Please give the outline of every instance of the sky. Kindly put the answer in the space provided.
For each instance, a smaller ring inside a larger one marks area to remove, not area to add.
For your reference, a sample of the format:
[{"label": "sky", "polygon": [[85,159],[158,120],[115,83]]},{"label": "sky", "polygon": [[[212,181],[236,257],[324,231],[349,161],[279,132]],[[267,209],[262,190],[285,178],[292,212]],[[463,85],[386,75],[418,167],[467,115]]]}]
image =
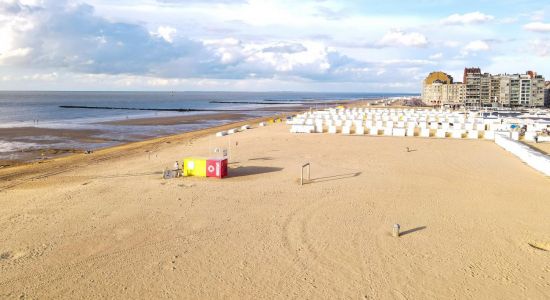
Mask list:
[{"label": "sky", "polygon": [[387,0],[383,1],[305,0],[114,0],[0,0],[0,90],[108,90],[181,91],[194,90],[217,91],[304,91],[333,92],[420,92],[422,80],[432,71],[444,71],[461,82],[464,67],[480,67],[484,73],[522,73],[531,69],[550,78],[550,1],[544,0],[460,0]]}]

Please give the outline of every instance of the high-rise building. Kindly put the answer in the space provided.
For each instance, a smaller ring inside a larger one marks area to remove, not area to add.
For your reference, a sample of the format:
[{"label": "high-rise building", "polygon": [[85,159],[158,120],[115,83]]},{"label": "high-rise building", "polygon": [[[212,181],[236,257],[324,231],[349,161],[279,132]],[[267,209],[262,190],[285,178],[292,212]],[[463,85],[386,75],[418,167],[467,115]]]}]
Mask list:
[{"label": "high-rise building", "polygon": [[464,69],[463,82],[465,83],[467,82],[467,78],[469,74],[481,74],[481,70],[478,66],[477,68],[466,68]]},{"label": "high-rise building", "polygon": [[531,80],[531,96],[529,104],[530,107],[540,107],[544,106],[544,95],[545,81],[543,77],[542,76],[530,71],[532,73],[530,74]]},{"label": "high-rise building", "polygon": [[546,107],[550,107],[550,81],[546,81],[545,83],[544,94],[544,104]]},{"label": "high-rise building", "polygon": [[465,106],[471,107],[476,106],[480,106],[481,98],[481,76],[482,76],[480,68],[465,68],[464,73],[464,83],[466,87],[465,102]]},{"label": "high-rise building", "polygon": [[498,106],[504,107],[508,107],[510,106],[511,98],[511,78],[510,76],[502,75],[498,75],[493,77],[499,78],[499,91]]},{"label": "high-rise building", "polygon": [[444,106],[451,107],[457,107],[463,105],[465,94],[465,85],[461,83],[454,83],[451,76],[442,72],[431,72],[423,82],[422,97],[423,102],[428,105],[440,107]]},{"label": "high-rise building", "polygon": [[526,74],[524,75],[519,75],[520,79],[520,94],[519,105],[522,106],[529,106],[530,102],[531,94],[531,78]]},{"label": "high-rise building", "polygon": [[501,82],[503,77],[499,75],[495,75],[497,76],[491,76],[490,79],[491,80],[490,85],[490,94],[489,98],[491,103],[496,103],[497,105],[501,103],[501,91],[500,86],[501,88]]},{"label": "high-rise building", "polygon": [[488,73],[482,73],[480,79],[480,105],[481,107],[485,107],[492,106],[491,101],[491,75]]},{"label": "high-rise building", "polygon": [[510,80],[510,99],[509,103],[510,107],[515,107],[520,105],[520,80],[519,75],[511,75],[513,76],[509,76]]},{"label": "high-rise building", "polygon": [[[510,75],[506,74],[500,75],[492,75],[488,73],[482,73],[480,68],[464,68],[464,86],[463,101],[459,101],[466,107],[541,107],[545,105],[545,85],[544,78],[532,71],[529,71],[524,74],[518,74]],[[440,93],[440,99],[433,103],[433,105],[444,105],[444,103],[456,103],[458,99],[448,100],[455,95],[447,92],[447,99],[443,99],[444,92],[450,90],[441,86],[440,91],[433,91]]]},{"label": "high-rise building", "polygon": [[501,97],[500,105],[512,107],[540,107],[544,106],[544,78],[534,72],[530,71],[525,74],[503,75],[496,75],[501,77],[500,83]]}]

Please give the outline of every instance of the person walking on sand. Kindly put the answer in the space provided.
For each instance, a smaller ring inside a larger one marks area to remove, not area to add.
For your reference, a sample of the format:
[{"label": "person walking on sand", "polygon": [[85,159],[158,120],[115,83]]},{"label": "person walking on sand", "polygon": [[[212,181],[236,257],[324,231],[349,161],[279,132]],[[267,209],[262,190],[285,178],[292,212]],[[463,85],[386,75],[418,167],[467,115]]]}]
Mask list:
[{"label": "person walking on sand", "polygon": [[178,161],[176,161],[174,165],[175,177],[180,177],[181,173],[181,172]]}]

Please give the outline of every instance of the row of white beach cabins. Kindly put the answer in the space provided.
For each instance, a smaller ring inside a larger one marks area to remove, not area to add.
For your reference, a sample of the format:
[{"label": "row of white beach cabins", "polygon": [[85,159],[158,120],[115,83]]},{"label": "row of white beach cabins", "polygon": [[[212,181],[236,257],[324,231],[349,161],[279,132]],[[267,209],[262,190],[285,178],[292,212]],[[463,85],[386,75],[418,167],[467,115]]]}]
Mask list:
[{"label": "row of white beach cabins", "polygon": [[[505,119],[499,118],[483,118],[474,113],[464,113],[440,110],[388,109],[351,108],[353,109],[332,109],[302,113],[287,121],[291,126],[290,132],[295,133],[335,133],[362,135],[368,134],[374,136],[382,135],[387,136],[411,136],[445,138],[449,137],[454,138],[483,139],[494,140],[496,131],[514,140],[534,141],[540,131],[547,129],[550,124],[546,122],[536,122],[532,120]],[[521,129],[525,125],[526,129],[522,134]],[[539,141],[549,137],[538,137]]]},{"label": "row of white beach cabins", "polygon": [[[218,137],[221,137],[237,133],[238,132],[245,131],[252,128],[251,127],[250,125],[244,125],[239,128],[235,128],[225,131],[221,131],[216,133],[217,138]],[[263,127],[267,125],[267,123],[265,122],[261,122],[257,125],[260,127]]]}]

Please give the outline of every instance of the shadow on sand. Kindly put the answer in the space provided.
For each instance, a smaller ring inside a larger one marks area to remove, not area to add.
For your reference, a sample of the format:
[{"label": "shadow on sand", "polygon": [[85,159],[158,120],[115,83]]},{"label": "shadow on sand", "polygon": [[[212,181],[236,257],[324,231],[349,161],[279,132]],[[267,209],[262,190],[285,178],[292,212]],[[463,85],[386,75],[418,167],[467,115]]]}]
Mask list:
[{"label": "shadow on sand", "polygon": [[102,175],[98,176],[94,176],[89,178],[90,179],[101,179],[118,178],[135,177],[146,176],[157,175],[161,175],[164,173],[160,171],[156,172],[145,172],[141,173],[125,174]]},{"label": "shadow on sand", "polygon": [[228,178],[241,177],[262,174],[276,172],[283,170],[283,168],[275,167],[252,166],[251,166],[240,166],[242,167],[238,167],[229,169],[229,174]]},{"label": "shadow on sand", "polygon": [[316,178],[314,178],[304,183],[306,184],[310,184],[323,182],[339,180],[356,177],[361,175],[363,173],[359,172],[354,172],[356,173],[337,174],[339,175],[328,176]]},{"label": "shadow on sand", "polygon": [[423,230],[427,228],[426,226],[422,226],[418,227],[407,230],[400,232],[399,236],[403,236],[419,231]]},{"label": "shadow on sand", "polygon": [[256,158],[252,158],[247,160],[252,161],[262,160],[264,161],[273,160],[273,158],[271,157],[260,157]]}]

